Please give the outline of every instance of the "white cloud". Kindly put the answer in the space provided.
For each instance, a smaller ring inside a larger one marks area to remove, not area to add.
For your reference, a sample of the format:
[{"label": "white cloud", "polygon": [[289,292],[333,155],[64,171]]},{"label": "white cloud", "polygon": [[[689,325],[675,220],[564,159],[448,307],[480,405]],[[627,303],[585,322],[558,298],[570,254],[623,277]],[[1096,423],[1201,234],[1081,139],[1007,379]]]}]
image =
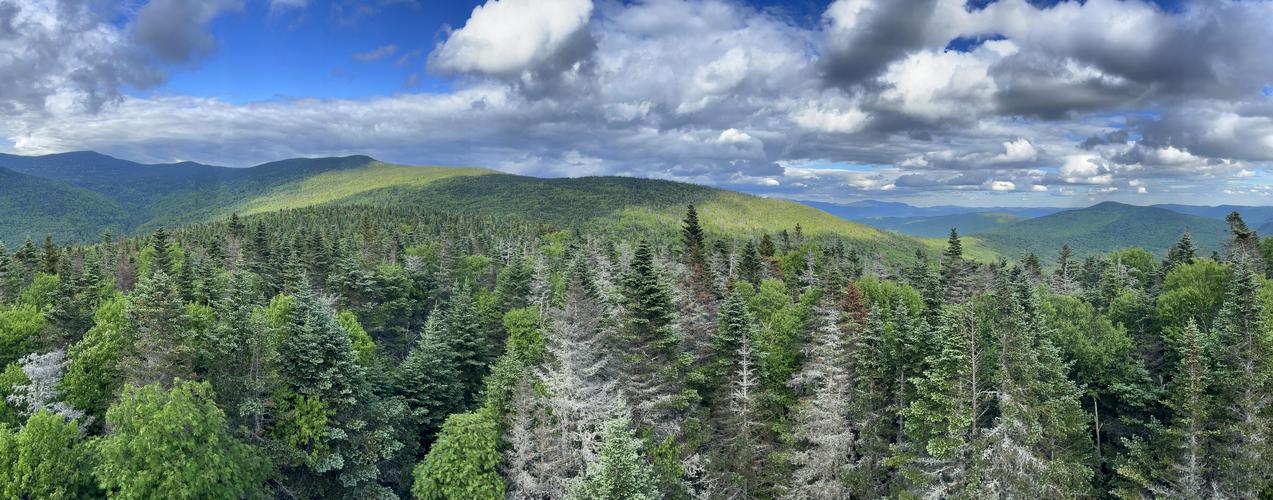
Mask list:
[{"label": "white cloud", "polygon": [[489,0],[486,4],[476,7],[465,25],[452,33],[432,54],[432,61],[436,68],[446,71],[478,73],[492,75],[515,75],[533,66],[544,63],[553,57],[586,28],[593,11],[592,0]]},{"label": "white cloud", "polygon": [[990,190],[995,191],[1011,191],[1016,189],[1015,183],[1008,181],[992,181],[988,183],[988,185]]},{"label": "white cloud", "polygon": [[729,128],[721,132],[715,140],[715,142],[723,144],[736,144],[753,142],[755,139],[746,133],[733,128]]},{"label": "white cloud", "polygon": [[810,105],[792,113],[791,118],[794,123],[804,129],[823,133],[848,134],[861,130],[866,124],[869,118],[868,114],[856,108],[840,109],[828,109]]}]

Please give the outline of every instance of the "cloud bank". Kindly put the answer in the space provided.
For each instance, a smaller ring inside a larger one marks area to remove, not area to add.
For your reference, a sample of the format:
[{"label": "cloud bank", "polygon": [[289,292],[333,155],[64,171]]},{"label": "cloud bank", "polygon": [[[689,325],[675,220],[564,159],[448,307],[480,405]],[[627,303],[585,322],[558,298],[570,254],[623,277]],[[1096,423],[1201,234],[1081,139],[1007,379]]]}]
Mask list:
[{"label": "cloud bank", "polygon": [[[22,154],[90,148],[139,160],[187,159],[240,166],[288,156],[360,153],[411,163],[480,165],[539,176],[628,175],[684,180],[777,195],[826,200],[879,197],[976,203],[1083,203],[1095,197],[1153,201],[1231,193],[1267,193],[1273,152],[1273,64],[1273,2],[1194,2],[1169,11],[1139,0],[1093,0],[1038,6],[1024,0],[1001,0],[974,7],[961,0],[836,0],[812,24],[782,11],[722,0],[648,0],[629,3],[580,0],[492,0],[474,9],[464,25],[445,34],[428,56],[428,70],[453,82],[445,93],[408,93],[364,99],[296,99],[241,103],[177,95],[129,96],[120,89],[153,87],[164,79],[157,61],[196,61],[216,45],[203,30],[212,17],[241,6],[228,0],[185,2],[151,0],[122,28],[76,2],[0,0],[0,115],[0,133]],[[362,61],[391,57],[396,46],[354,55]],[[185,29],[150,27],[150,16],[164,16]]]}]

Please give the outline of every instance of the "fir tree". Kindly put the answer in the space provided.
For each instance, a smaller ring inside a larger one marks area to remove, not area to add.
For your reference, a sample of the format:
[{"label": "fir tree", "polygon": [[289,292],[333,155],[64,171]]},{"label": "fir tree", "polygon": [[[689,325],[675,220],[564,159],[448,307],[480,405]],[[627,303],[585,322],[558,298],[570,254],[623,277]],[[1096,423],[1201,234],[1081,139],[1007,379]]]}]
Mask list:
[{"label": "fir tree", "polygon": [[745,281],[755,286],[759,286],[760,281],[763,276],[763,269],[760,256],[753,241],[748,240],[744,247],[739,265],[739,275]]},{"label": "fir tree", "polygon": [[415,428],[416,440],[427,444],[448,415],[462,408],[463,388],[459,372],[455,366],[457,357],[446,337],[441,315],[436,313],[431,316],[413,348],[396,372],[394,391],[405,399]]}]

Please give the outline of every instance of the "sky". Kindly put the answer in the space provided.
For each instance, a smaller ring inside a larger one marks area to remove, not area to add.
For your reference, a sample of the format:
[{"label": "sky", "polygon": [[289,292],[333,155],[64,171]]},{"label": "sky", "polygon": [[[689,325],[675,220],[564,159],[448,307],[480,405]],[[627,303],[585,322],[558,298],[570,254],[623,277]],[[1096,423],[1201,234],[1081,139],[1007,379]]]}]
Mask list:
[{"label": "sky", "polygon": [[1273,2],[1249,0],[833,0],[0,0],[0,151],[25,155],[90,150],[141,162],[193,161],[245,167],[282,158],[363,154],[403,164],[477,166],[542,177],[620,175],[680,180],[771,196],[840,203],[866,199],[985,206],[1078,206],[1110,200],[1132,203],[1273,204]]}]

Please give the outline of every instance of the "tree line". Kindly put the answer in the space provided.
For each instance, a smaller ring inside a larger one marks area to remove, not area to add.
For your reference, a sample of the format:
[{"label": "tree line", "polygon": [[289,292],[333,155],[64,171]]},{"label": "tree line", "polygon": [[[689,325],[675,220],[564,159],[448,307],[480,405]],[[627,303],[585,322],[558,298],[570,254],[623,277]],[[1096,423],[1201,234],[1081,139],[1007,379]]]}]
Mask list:
[{"label": "tree line", "polygon": [[1257,498],[1273,494],[1269,439],[1273,247],[1233,214],[1231,240],[1223,250],[1202,257],[1187,232],[1163,259],[1135,247],[1075,262],[1064,247],[1049,264],[1030,254],[1015,263],[969,261],[954,229],[942,254],[892,263],[849,241],[794,229],[776,234],[708,234],[691,205],[678,231],[652,231],[639,241],[602,230],[570,231],[518,221],[405,208],[317,207],[226,220],[131,238],[107,235],[96,245],[60,246],[50,238],[0,253],[0,498],[523,498],[1224,497]]}]

